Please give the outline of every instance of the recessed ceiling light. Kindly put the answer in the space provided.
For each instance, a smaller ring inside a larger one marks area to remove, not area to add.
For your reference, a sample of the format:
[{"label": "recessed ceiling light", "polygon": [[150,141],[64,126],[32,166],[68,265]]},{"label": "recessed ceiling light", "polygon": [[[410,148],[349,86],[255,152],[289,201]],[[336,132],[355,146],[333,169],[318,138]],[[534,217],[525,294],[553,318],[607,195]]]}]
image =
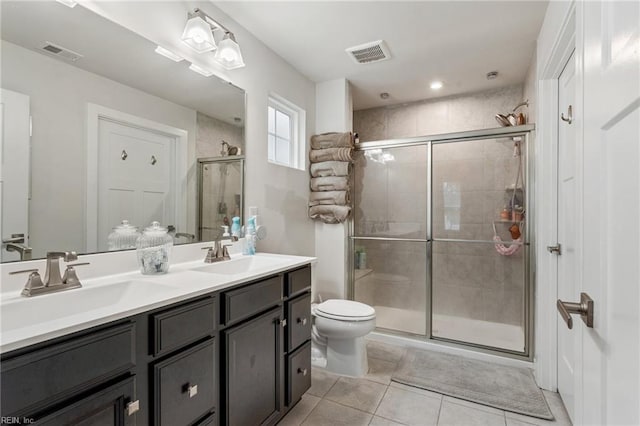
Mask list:
[{"label": "recessed ceiling light", "polygon": [[157,46],[155,50],[155,52],[173,61],[178,62],[182,61],[183,59],[182,57],[161,46]]},{"label": "recessed ceiling light", "polygon": [[214,74],[213,72],[203,68],[199,66],[192,63],[189,67],[189,69],[206,77],[209,77],[213,75]]},{"label": "recessed ceiling light", "polygon": [[498,76],[498,71],[490,71],[492,72],[488,72],[486,75],[487,80],[492,80],[497,78]]},{"label": "recessed ceiling light", "polygon": [[380,98],[384,100],[388,99],[390,95],[387,92],[383,92],[379,94]]},{"label": "recessed ceiling light", "polygon": [[71,8],[75,7],[77,4],[77,2],[73,0],[55,0],[62,4]]},{"label": "recessed ceiling light", "polygon": [[435,90],[440,89],[443,87],[443,82],[439,81],[434,81],[430,84],[430,88]]}]

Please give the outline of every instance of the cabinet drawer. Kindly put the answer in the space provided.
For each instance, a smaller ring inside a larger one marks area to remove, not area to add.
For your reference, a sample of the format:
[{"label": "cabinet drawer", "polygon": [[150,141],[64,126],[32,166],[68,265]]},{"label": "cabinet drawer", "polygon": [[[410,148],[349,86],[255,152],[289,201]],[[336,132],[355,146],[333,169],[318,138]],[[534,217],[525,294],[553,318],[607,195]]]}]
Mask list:
[{"label": "cabinet drawer", "polygon": [[311,342],[308,342],[296,351],[287,357],[287,405],[289,406],[299,400],[302,396],[311,386]]},{"label": "cabinet drawer", "polygon": [[153,366],[154,416],[154,424],[169,426],[191,424],[214,409],[216,400],[215,373],[215,351],[214,338],[195,346]]},{"label": "cabinet drawer", "polygon": [[287,333],[287,351],[291,351],[299,346],[303,343],[311,338],[311,294],[308,293],[286,303]]},{"label": "cabinet drawer", "polygon": [[13,416],[28,415],[47,405],[51,405],[121,374],[135,366],[135,323],[126,323],[46,347],[11,359],[3,360],[1,367],[1,398],[2,416]]},{"label": "cabinet drawer", "polygon": [[137,413],[126,414],[127,404],[135,400],[135,378],[131,377],[78,401],[67,405],[63,408],[38,420],[36,424],[44,426],[71,425],[122,425],[127,426],[136,424]]},{"label": "cabinet drawer", "polygon": [[311,288],[311,267],[308,265],[300,269],[287,273],[286,290],[286,296],[290,296],[307,290]]},{"label": "cabinet drawer", "polygon": [[224,314],[222,320],[225,325],[248,317],[280,303],[282,299],[282,276],[276,276],[257,283],[250,284],[241,288],[233,290],[223,293]]},{"label": "cabinet drawer", "polygon": [[153,332],[152,349],[153,356],[164,354],[210,335],[215,331],[215,298],[210,298],[178,307],[156,314],[152,315]]}]

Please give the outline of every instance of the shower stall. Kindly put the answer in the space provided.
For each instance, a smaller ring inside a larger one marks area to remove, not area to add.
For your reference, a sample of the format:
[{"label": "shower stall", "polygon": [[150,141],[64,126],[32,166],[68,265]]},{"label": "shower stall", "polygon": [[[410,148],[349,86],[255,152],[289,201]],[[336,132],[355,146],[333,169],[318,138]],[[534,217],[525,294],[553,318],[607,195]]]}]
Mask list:
[{"label": "shower stall", "polygon": [[411,336],[416,339],[445,342],[475,347],[481,350],[525,358],[531,354],[532,294],[530,274],[531,268],[532,181],[529,150],[529,136],[533,124],[510,127],[412,138],[359,143],[357,148],[353,182],[354,213],[350,233],[349,298],[371,305],[376,309],[378,331]]}]

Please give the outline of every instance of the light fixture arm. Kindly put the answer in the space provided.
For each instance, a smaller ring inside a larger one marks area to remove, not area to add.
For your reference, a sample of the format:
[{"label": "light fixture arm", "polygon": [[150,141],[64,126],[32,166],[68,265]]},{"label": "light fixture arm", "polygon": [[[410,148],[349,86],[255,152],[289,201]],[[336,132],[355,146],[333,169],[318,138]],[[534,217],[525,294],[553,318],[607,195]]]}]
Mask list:
[{"label": "light fixture arm", "polygon": [[224,26],[204,12],[201,9],[197,8],[192,11],[188,13],[188,18],[190,19],[197,16],[201,18],[211,26],[213,30],[220,29],[225,33],[234,34]]}]

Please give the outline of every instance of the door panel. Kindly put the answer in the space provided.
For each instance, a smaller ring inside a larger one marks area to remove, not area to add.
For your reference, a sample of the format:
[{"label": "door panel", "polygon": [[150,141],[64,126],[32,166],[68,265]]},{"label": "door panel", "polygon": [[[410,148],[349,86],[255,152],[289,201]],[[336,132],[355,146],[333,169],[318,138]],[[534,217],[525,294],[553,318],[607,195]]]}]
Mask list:
[{"label": "door panel", "polygon": [[156,220],[165,225],[175,224],[175,162],[175,137],[120,123],[99,119],[99,149],[98,242],[98,250],[105,250],[107,237],[113,227],[124,219],[141,228]]},{"label": "door panel", "polygon": [[580,320],[577,332],[582,336],[582,376],[577,389],[581,396],[576,423],[593,424],[640,424],[640,317],[638,307],[640,300],[640,266],[640,234],[637,227],[640,214],[640,77],[640,2],[579,2],[577,34],[584,36],[584,135],[583,152],[584,162],[583,261],[581,271],[582,291],[587,292],[595,302],[594,328],[586,328]]},{"label": "door panel", "polygon": [[[0,96],[1,119],[0,134],[0,206],[11,206],[3,208],[0,223],[0,238],[6,238],[14,234],[21,233],[25,235],[25,245],[28,245],[29,190],[30,172],[30,97],[19,93],[2,89]],[[18,253],[6,251],[4,243],[0,252],[0,261],[4,262],[20,259]]]}]

